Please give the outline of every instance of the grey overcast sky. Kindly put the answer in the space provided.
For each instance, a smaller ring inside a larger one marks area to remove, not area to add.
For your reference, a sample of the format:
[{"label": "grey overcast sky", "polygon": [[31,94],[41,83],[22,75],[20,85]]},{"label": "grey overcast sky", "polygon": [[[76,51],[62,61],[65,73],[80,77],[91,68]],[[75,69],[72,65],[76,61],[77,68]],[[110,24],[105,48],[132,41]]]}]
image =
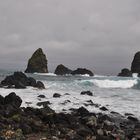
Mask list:
[{"label": "grey overcast sky", "polygon": [[135,52],[140,51],[140,0],[0,0],[0,69],[11,69],[24,70],[26,67],[28,59],[37,48],[42,48],[47,55],[49,65],[49,69],[52,73],[56,66],[61,63],[72,69],[76,69],[78,67],[86,67],[98,74],[117,74],[122,68],[127,67],[129,68]]}]

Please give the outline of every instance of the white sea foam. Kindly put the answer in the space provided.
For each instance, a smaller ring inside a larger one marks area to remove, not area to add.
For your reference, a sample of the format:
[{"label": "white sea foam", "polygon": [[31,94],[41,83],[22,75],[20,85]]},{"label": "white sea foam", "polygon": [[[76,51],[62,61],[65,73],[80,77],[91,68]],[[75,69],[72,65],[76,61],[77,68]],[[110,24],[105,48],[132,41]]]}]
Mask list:
[{"label": "white sea foam", "polygon": [[133,75],[133,78],[138,78],[138,73],[133,73],[132,77]]},{"label": "white sea foam", "polygon": [[52,73],[35,73],[33,74],[39,75],[52,76],[58,76],[56,74]]},{"label": "white sea foam", "polygon": [[138,83],[136,79],[132,80],[111,80],[107,79],[101,80],[93,79],[91,80],[83,80],[83,81],[92,83],[98,87],[103,88],[125,88],[123,89],[128,88],[132,88],[133,87]]}]

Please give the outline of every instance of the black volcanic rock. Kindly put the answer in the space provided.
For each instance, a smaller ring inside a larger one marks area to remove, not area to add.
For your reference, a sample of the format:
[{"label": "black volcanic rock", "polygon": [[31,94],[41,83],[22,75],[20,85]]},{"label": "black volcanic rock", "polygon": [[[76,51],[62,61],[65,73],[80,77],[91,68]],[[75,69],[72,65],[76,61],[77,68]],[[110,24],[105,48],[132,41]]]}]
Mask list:
[{"label": "black volcanic rock", "polygon": [[16,107],[20,107],[22,102],[21,98],[18,96],[13,92],[11,93],[4,98],[4,104],[11,104],[15,106]]},{"label": "black volcanic rock", "polygon": [[57,66],[55,72],[55,74],[60,75],[64,75],[69,74],[73,71],[61,64]]},{"label": "black volcanic rock", "polygon": [[118,74],[118,76],[127,77],[132,77],[132,73],[129,69],[125,68],[120,71],[122,72]]},{"label": "black volcanic rock", "polygon": [[1,81],[1,85],[2,87],[5,86],[13,88],[11,87],[13,87],[17,89],[23,89],[27,87],[25,86],[30,86],[40,88],[38,89],[43,89],[45,88],[44,84],[40,81],[36,81],[35,79],[31,77],[27,77],[24,73],[20,72],[14,72],[14,74],[6,77],[5,79]]},{"label": "black volcanic rock", "polygon": [[54,93],[53,96],[54,98],[58,98],[62,96],[58,93]]},{"label": "black volcanic rock", "polygon": [[28,78],[24,73],[20,72],[14,72],[14,74],[6,77],[5,79],[1,81],[1,85],[6,86],[10,86],[15,85],[19,86],[17,85],[22,86],[20,85],[28,86]]},{"label": "black volcanic rock", "polygon": [[90,91],[83,91],[79,94],[84,95],[93,96],[93,93]]},{"label": "black volcanic rock", "polygon": [[35,87],[39,88],[40,89],[45,89],[45,87],[43,83],[44,82],[38,81],[37,82]]},{"label": "black volcanic rock", "polygon": [[137,52],[135,55],[131,65],[131,69],[132,73],[136,73],[140,74],[140,52]]},{"label": "black volcanic rock", "polygon": [[37,49],[29,60],[28,63],[27,69],[24,71],[27,73],[32,73],[36,72],[41,73],[48,73],[48,69],[47,64],[48,62],[46,57],[41,48]]},{"label": "black volcanic rock", "polygon": [[83,68],[78,68],[78,69],[71,72],[72,75],[81,75],[88,74],[90,76],[94,76],[93,72],[87,69]]}]

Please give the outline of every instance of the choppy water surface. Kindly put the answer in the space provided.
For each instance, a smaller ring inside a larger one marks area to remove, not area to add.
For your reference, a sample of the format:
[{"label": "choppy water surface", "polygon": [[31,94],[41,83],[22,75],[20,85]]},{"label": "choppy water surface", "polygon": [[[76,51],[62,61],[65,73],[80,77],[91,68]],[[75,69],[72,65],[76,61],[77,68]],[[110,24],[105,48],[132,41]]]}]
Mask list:
[{"label": "choppy water surface", "polygon": [[[102,106],[106,106],[110,111],[114,111],[118,112],[122,114],[127,113],[132,113],[136,115],[136,116],[140,118],[140,79],[136,77],[134,78],[113,77],[113,76],[107,77],[109,76],[100,76],[88,77],[87,75],[83,76],[57,76],[53,74],[30,74],[27,76],[31,76],[38,80],[39,80],[43,81],[47,89],[43,90],[38,90],[29,86],[27,89],[21,90],[23,89],[3,89],[2,87],[0,93],[4,96],[13,91],[17,93],[23,100],[23,106],[25,106],[28,104],[25,102],[32,102],[31,106],[32,106],[36,107],[36,103],[40,101],[49,101],[53,104],[50,106],[58,112],[65,110],[67,111],[70,108],[77,108],[81,106],[87,107],[86,108],[90,111],[100,111],[96,108],[92,106],[84,106],[84,103],[88,101],[88,100],[92,100],[93,102],[101,105]],[[94,96],[88,96],[84,95],[84,96],[80,95],[81,90],[82,91],[86,91],[89,90],[93,92]],[[61,98],[54,98],[52,97],[53,93],[59,93],[62,95]],[[1,72],[0,76],[0,80],[4,78],[6,74],[11,74],[9,73]],[[43,94],[47,97],[44,99],[39,99],[37,96],[41,94]],[[70,102],[67,102],[65,105],[63,104],[66,100],[70,100]],[[69,93],[71,95],[65,95],[65,93]]]}]

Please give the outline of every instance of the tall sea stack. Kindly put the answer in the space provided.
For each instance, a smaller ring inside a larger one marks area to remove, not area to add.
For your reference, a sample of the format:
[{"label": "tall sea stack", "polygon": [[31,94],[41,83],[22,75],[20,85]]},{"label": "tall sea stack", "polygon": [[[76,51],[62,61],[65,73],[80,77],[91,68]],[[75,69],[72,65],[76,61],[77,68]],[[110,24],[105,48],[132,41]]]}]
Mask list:
[{"label": "tall sea stack", "polygon": [[45,54],[44,54],[42,49],[40,48],[38,49],[34,52],[32,56],[29,60],[28,62],[27,69],[24,71],[27,73],[32,73],[36,72],[41,73],[48,73],[48,69],[47,64],[48,62]]},{"label": "tall sea stack", "polygon": [[137,52],[134,57],[131,67],[131,69],[132,73],[136,73],[140,74],[140,52]]}]

